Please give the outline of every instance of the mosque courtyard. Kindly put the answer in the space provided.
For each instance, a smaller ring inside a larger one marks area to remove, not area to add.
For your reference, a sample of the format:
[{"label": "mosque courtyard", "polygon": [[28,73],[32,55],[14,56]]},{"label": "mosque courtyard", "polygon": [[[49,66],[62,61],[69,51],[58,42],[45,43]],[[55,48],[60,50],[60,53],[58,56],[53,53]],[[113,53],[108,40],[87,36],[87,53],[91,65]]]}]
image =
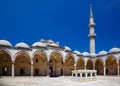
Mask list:
[{"label": "mosque courtyard", "polygon": [[84,82],[80,82],[72,81],[70,76],[52,77],[54,78],[48,77],[28,77],[24,76],[26,77],[12,77],[14,78],[10,77],[1,77],[0,80],[0,86],[120,86],[120,76],[104,76],[106,77],[102,76],[97,76],[97,80],[95,81]]}]

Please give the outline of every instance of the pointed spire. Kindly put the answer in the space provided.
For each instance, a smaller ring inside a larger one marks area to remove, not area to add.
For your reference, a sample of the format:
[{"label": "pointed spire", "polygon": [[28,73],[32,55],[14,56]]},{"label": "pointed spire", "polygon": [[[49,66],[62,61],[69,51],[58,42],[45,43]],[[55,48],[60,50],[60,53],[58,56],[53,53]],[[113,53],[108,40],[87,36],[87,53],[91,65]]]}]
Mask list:
[{"label": "pointed spire", "polygon": [[93,18],[92,6],[90,3],[90,18]]}]

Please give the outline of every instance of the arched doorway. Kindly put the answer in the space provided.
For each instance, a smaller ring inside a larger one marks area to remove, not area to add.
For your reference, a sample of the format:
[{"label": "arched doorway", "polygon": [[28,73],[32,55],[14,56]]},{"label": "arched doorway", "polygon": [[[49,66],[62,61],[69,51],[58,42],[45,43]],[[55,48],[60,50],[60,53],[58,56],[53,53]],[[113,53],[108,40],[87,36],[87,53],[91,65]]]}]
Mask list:
[{"label": "arched doorway", "polygon": [[0,50],[0,76],[11,76],[12,70],[12,63],[10,55],[5,51],[4,50]]},{"label": "arched doorway", "polygon": [[75,63],[74,58],[72,55],[67,55],[65,61],[64,65],[65,69],[65,75],[67,76],[72,74],[72,72],[70,71],[74,70],[74,61]]},{"label": "arched doorway", "polygon": [[85,65],[84,59],[83,58],[79,58],[77,62],[76,70],[77,68],[77,70],[84,69]]},{"label": "arched doorway", "polygon": [[49,65],[50,75],[51,77],[55,77],[63,75],[62,73],[63,73],[62,65],[63,61],[62,56],[59,52],[53,52],[50,57]]},{"label": "arched doorway", "polygon": [[33,71],[34,76],[46,76],[47,74],[47,58],[46,54],[42,51],[38,51],[34,56],[33,63],[33,67],[34,73]]},{"label": "arched doorway", "polygon": [[15,58],[15,76],[30,76],[31,74],[31,62],[30,58],[26,53],[22,52],[21,52],[17,54]]},{"label": "arched doorway", "polygon": [[97,75],[103,75],[104,74],[104,70],[103,61],[101,59],[97,59],[95,63],[95,68],[97,71]]},{"label": "arched doorway", "polygon": [[106,61],[106,74],[109,75],[117,75],[117,65],[116,58],[113,56],[109,56]]},{"label": "arched doorway", "polygon": [[87,62],[86,70],[87,69],[93,70],[93,60],[91,59],[90,58]]}]

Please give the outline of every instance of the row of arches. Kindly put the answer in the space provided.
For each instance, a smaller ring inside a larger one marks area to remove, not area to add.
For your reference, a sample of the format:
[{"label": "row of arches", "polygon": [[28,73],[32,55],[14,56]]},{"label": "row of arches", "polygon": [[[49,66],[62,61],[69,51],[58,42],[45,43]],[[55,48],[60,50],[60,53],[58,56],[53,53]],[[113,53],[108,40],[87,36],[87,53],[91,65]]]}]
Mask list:
[{"label": "row of arches", "polygon": [[[42,50],[41,52],[37,52],[34,56],[33,61],[33,75],[36,76],[44,76],[48,75],[52,76],[71,75],[71,71],[75,69],[74,65],[75,63],[74,57],[71,55],[67,55],[64,63],[63,64],[63,59],[61,54],[58,52],[54,52],[51,54],[49,62],[47,61],[47,57],[45,53]],[[83,58],[79,58],[77,62],[76,69],[93,69],[95,68],[97,70],[97,74],[99,75],[103,75],[104,73],[104,66],[106,66],[106,74],[109,75],[117,75],[117,69],[118,71],[116,59],[114,56],[109,56],[106,61],[106,65],[103,64],[103,60],[99,58],[95,61],[95,67],[94,67],[94,63],[92,59],[90,59],[88,60],[86,65],[85,66],[85,62]],[[22,52],[17,55],[16,56],[14,64],[14,72],[15,76],[27,76],[31,75],[31,60],[29,56],[26,53]],[[2,50],[0,50],[0,75],[3,76],[11,76],[12,74],[12,67],[13,61],[12,63],[11,57],[6,51]]]},{"label": "row of arches", "polygon": [[[42,51],[35,53],[33,60],[32,58],[32,63],[30,58],[25,52],[21,52],[16,55],[14,63],[14,72],[15,76],[23,76],[21,75],[27,76],[31,75],[32,71],[31,73],[31,64],[33,67],[33,75],[36,76],[45,76],[49,73],[50,76],[59,76],[63,75],[63,71],[65,75],[71,75],[71,71],[74,70],[74,58],[71,54],[67,55],[65,62],[63,63],[63,58],[61,54],[62,53],[56,52],[54,52],[51,54],[49,62],[48,63],[47,56],[43,51]],[[13,61],[12,63],[11,57],[8,52],[4,51],[5,50],[0,50],[0,75],[5,76],[11,76],[12,74],[12,67]],[[65,71],[63,68],[63,64],[64,65]],[[48,67],[49,65],[49,69]]]}]

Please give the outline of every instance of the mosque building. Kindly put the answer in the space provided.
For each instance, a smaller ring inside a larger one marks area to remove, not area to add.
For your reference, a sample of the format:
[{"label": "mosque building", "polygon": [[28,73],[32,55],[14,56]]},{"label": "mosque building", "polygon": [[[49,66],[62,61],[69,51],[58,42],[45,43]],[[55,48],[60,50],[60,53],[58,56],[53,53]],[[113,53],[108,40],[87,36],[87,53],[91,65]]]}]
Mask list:
[{"label": "mosque building", "polygon": [[84,69],[93,69],[97,70],[97,74],[106,76],[107,75],[120,75],[120,48],[113,48],[108,51],[100,51],[97,55],[95,52],[95,41],[96,35],[94,30],[95,24],[92,9],[92,7],[90,7],[90,12],[89,29],[90,31],[88,36],[90,40],[90,53],[86,52],[80,53],[79,51],[75,51],[71,50],[71,48],[67,46],[61,47],[63,46],[59,46],[59,42],[55,42],[52,40],[46,40],[42,39],[39,41],[34,43],[30,46],[27,44],[23,42],[17,43],[14,47],[9,41],[5,40],[0,40],[0,76],[13,76],[11,77],[20,76],[49,76],[53,77],[62,76],[67,76],[71,75],[71,71],[77,69],[77,70]]}]

